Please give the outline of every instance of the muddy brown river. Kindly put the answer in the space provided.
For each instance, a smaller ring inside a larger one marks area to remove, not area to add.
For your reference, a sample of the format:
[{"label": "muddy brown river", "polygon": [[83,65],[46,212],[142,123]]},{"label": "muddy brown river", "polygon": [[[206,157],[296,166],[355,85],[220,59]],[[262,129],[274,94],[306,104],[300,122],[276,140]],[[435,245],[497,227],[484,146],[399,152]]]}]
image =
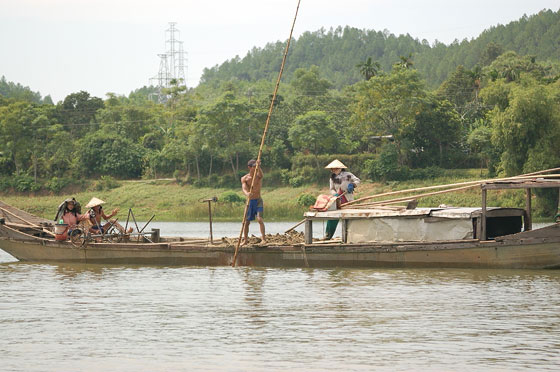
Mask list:
[{"label": "muddy brown river", "polygon": [[557,371],[560,367],[560,271],[432,269],[367,269],[291,269],[208,267],[164,267],[34,264],[20,263],[0,250],[0,371],[321,371]]}]

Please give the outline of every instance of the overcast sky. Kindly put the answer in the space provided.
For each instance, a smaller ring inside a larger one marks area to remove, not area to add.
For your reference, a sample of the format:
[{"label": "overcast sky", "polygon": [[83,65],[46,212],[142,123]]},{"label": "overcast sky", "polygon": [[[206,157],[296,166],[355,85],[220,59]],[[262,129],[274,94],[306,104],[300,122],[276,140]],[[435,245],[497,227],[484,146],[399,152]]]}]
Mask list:
[{"label": "overcast sky", "polygon": [[[74,92],[84,90],[104,99],[107,92],[128,95],[132,90],[149,84],[149,79],[157,74],[159,67],[159,54],[165,53],[165,30],[169,28],[168,22],[176,22],[187,54],[187,86],[197,86],[204,67],[212,67],[238,55],[242,58],[252,47],[264,47],[266,43],[287,40],[298,0],[14,0],[0,0],[0,76],[38,91],[44,96],[50,94],[55,102]],[[302,0],[294,33],[296,37],[307,31],[347,25],[361,29],[388,30],[395,35],[407,33],[420,40],[427,39],[431,44],[436,39],[447,44],[455,39],[474,38],[491,26],[516,20],[525,14],[530,15],[546,8],[557,12],[560,7],[560,0],[364,0]]]}]

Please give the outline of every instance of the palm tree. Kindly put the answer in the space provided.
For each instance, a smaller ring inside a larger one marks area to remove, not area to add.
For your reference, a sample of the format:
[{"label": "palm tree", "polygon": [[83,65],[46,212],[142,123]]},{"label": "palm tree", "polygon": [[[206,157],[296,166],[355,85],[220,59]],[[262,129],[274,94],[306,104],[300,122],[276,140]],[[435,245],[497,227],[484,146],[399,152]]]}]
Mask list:
[{"label": "palm tree", "polygon": [[412,60],[412,53],[409,53],[408,57],[404,56],[400,56],[400,61],[398,64],[406,69],[407,69],[413,66],[414,62]]},{"label": "palm tree", "polygon": [[380,68],[381,70],[381,65],[377,62],[373,62],[371,57],[368,57],[366,61],[367,62],[361,63],[356,65],[356,67],[360,69],[360,73],[363,75],[366,80],[370,80],[374,76],[378,75]]},{"label": "palm tree", "polygon": [[473,81],[473,87],[475,91],[475,101],[478,101],[478,94],[481,87],[481,82],[484,76],[483,72],[480,66],[479,65],[475,65],[472,70],[471,70],[467,72]]}]

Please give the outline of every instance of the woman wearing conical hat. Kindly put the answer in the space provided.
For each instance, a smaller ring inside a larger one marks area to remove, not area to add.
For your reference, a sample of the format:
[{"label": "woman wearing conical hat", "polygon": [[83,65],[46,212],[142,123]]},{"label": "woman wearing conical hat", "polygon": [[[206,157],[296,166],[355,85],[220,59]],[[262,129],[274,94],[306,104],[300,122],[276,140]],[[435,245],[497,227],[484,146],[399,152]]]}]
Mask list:
[{"label": "woman wearing conical hat", "polygon": [[[133,230],[131,226],[126,232],[124,229],[115,219],[109,220],[118,213],[119,209],[115,208],[110,215],[106,215],[103,210],[101,204],[104,204],[105,202],[97,198],[93,197],[88,203],[85,207],[88,208],[92,208],[88,212],[89,219],[93,226],[90,228],[90,232],[97,233],[106,233],[111,226],[115,226],[121,233],[124,233],[130,234]],[[101,225],[101,219],[108,221],[108,223]]]},{"label": "woman wearing conical hat", "polygon": [[[360,179],[350,172],[346,171],[346,167],[342,162],[337,159],[328,164],[325,168],[331,170],[330,185],[330,191],[332,195],[341,197],[340,198],[341,205],[354,199],[353,193],[356,187],[360,182]],[[328,220],[326,228],[326,238],[331,239],[335,232],[338,224],[338,220]]]}]

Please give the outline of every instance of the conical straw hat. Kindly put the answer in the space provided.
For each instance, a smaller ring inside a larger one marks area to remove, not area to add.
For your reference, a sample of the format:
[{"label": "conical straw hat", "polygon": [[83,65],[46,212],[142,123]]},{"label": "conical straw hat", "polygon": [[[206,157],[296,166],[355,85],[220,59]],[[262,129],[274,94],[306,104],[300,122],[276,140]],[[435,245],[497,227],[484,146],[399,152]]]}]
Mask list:
[{"label": "conical straw hat", "polygon": [[105,203],[105,202],[95,197],[93,197],[88,203],[85,207],[86,208],[92,208],[94,207],[102,204]]},{"label": "conical straw hat", "polygon": [[328,169],[332,169],[336,168],[337,169],[342,169],[347,167],[342,163],[342,162],[337,159],[335,159],[335,160],[328,164],[325,168]]}]

